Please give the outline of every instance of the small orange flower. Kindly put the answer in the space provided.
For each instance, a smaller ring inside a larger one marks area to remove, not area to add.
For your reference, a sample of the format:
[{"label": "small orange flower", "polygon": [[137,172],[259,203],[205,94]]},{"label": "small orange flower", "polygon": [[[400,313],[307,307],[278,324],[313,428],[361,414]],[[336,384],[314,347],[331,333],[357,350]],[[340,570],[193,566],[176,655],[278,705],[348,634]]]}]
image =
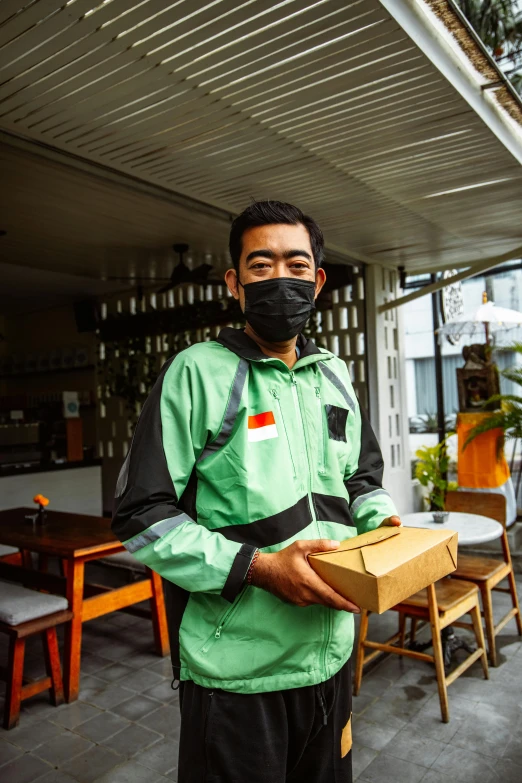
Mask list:
[{"label": "small orange flower", "polygon": [[49,499],[44,496],[41,494],[37,494],[33,499],[33,501],[43,507],[47,506],[49,503]]}]

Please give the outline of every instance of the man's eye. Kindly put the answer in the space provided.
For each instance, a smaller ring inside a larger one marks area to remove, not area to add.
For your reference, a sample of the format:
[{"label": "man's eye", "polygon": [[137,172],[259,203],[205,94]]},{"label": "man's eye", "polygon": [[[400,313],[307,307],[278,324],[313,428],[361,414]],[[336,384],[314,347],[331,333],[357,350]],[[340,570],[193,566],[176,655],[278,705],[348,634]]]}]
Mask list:
[{"label": "man's eye", "polygon": [[252,269],[257,269],[266,268],[270,265],[268,263],[264,262],[257,262],[250,267]]}]

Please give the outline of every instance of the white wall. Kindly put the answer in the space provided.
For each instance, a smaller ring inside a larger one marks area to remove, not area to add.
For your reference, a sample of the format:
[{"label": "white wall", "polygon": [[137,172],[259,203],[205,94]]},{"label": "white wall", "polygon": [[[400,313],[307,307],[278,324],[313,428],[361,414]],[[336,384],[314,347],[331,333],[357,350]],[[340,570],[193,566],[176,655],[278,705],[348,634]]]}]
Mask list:
[{"label": "white wall", "polygon": [[49,510],[63,511],[98,516],[102,516],[101,471],[101,466],[91,466],[28,474],[0,477],[0,509],[23,507],[35,507],[32,500],[35,495],[41,493],[50,500]]}]

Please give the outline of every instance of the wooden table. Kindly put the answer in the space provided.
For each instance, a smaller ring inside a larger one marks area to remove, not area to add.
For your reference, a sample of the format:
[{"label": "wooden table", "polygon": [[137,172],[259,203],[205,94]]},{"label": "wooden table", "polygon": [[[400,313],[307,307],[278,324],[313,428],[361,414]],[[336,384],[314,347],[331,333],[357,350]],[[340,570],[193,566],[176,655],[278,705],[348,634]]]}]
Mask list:
[{"label": "wooden table", "polygon": [[152,620],[157,653],[163,656],[169,653],[168,633],[161,577],[149,569],[143,580],[117,588],[87,584],[84,580],[85,563],[125,550],[110,529],[110,520],[101,517],[53,511],[48,511],[44,525],[34,525],[25,519],[27,514],[34,514],[34,508],[17,508],[0,511],[0,544],[16,547],[23,550],[60,558],[65,564],[65,577],[41,575],[52,579],[53,592],[59,592],[67,597],[74,618],[66,626],[64,658],[64,689],[67,702],[78,699],[80,674],[82,623],[146,600],[151,599]]},{"label": "wooden table", "polygon": [[439,530],[443,529],[452,530],[458,533],[458,546],[470,546],[492,541],[500,537],[503,531],[502,525],[494,519],[478,514],[451,511],[443,523],[434,523],[432,512],[420,512],[407,514],[401,517],[404,526]]}]

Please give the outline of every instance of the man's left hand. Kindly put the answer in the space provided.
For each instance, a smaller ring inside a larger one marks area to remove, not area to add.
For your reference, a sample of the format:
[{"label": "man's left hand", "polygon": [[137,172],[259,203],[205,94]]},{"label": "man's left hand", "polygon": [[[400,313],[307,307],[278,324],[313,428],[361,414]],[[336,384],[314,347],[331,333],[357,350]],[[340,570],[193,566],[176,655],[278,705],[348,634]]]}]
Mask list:
[{"label": "man's left hand", "polygon": [[402,523],[400,517],[396,515],[394,515],[387,518],[386,518],[382,521],[380,526],[402,526]]}]

